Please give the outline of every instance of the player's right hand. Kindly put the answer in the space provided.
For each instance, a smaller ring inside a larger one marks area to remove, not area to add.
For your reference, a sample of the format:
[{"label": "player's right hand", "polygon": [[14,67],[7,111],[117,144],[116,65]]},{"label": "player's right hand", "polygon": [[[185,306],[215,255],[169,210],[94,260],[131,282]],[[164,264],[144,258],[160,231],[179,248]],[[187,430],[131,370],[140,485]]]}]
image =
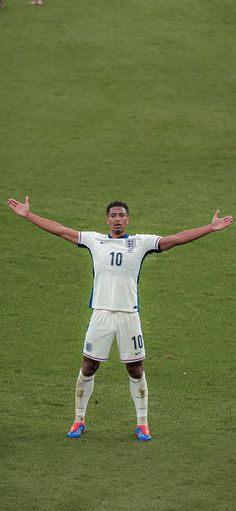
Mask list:
[{"label": "player's right hand", "polygon": [[12,198],[7,201],[8,206],[14,211],[14,213],[18,215],[23,217],[27,217],[29,210],[30,205],[29,202],[29,198],[30,197],[26,196],[24,205],[21,203]]}]

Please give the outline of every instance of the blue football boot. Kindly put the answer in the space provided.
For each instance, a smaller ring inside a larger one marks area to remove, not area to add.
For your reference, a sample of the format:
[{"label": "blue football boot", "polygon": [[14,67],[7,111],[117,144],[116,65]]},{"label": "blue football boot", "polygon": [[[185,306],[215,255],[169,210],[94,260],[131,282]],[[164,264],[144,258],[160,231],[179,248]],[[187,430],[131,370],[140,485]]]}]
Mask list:
[{"label": "blue football boot", "polygon": [[75,421],[72,426],[70,430],[67,434],[67,437],[72,438],[80,438],[82,434],[86,431],[86,427],[84,422]]},{"label": "blue football boot", "polygon": [[139,441],[147,441],[151,440],[152,437],[151,437],[148,426],[144,425],[138,425],[136,429],[136,436]]}]

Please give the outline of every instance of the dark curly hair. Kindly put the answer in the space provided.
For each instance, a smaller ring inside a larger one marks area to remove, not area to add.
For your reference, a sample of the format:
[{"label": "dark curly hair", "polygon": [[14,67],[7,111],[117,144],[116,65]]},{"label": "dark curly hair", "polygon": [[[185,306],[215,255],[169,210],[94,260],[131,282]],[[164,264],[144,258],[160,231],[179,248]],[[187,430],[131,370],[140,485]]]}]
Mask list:
[{"label": "dark curly hair", "polygon": [[107,206],[106,210],[106,214],[108,217],[111,208],[116,207],[123,207],[126,211],[129,216],[129,209],[128,205],[124,202],[120,201],[115,201],[111,203]]}]

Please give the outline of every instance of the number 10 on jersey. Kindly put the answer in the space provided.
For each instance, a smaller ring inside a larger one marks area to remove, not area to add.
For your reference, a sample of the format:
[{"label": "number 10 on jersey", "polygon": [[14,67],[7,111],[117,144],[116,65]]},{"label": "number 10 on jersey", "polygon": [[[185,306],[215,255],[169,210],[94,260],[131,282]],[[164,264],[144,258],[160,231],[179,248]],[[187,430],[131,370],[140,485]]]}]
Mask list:
[{"label": "number 10 on jersey", "polygon": [[118,252],[119,253],[112,252],[110,253],[111,259],[111,264],[112,266],[116,265],[117,266],[121,266],[122,262],[122,253]]}]

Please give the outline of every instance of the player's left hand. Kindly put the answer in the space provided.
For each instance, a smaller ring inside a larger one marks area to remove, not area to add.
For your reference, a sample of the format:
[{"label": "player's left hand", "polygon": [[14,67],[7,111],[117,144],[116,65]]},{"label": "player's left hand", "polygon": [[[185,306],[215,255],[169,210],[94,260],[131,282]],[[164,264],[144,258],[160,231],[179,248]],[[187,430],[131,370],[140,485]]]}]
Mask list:
[{"label": "player's left hand", "polygon": [[233,217],[231,216],[226,216],[222,218],[219,218],[218,215],[220,211],[218,208],[217,210],[213,217],[212,222],[213,229],[214,231],[221,230],[231,225],[233,221]]}]

